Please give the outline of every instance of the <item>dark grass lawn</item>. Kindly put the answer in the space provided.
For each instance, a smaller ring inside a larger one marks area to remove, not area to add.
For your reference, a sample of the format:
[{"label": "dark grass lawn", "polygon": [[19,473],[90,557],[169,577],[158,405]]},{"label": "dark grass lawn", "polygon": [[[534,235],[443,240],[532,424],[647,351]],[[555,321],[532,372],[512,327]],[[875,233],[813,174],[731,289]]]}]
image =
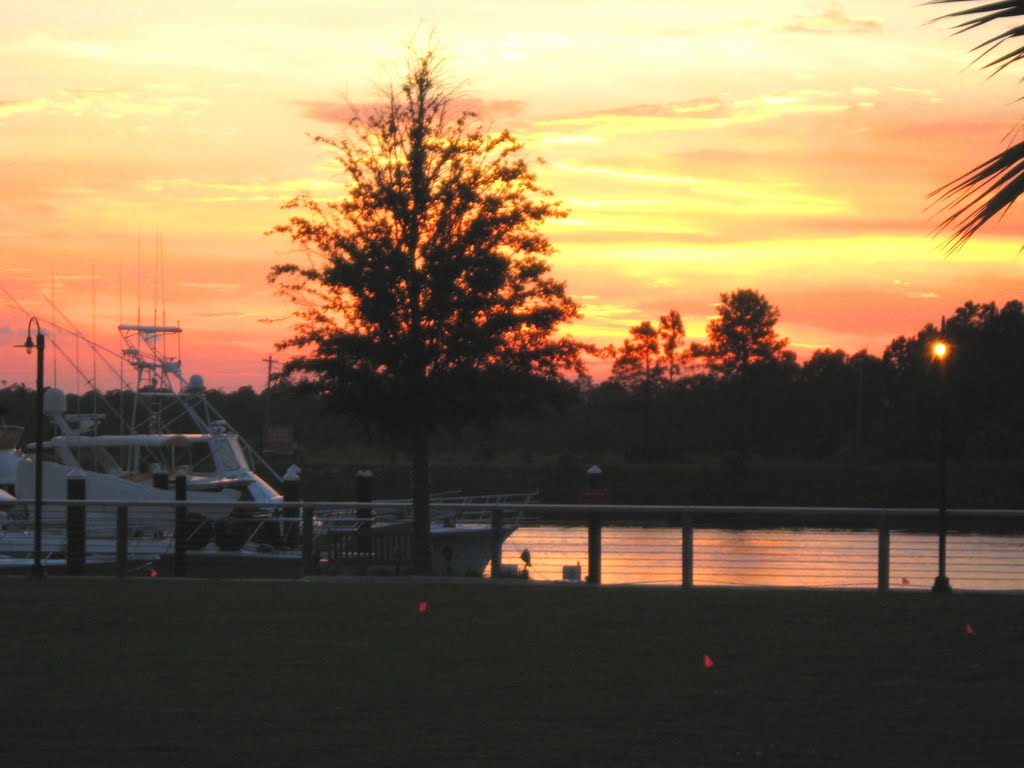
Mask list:
[{"label": "dark grass lawn", "polygon": [[550,585],[386,582],[368,583],[51,579],[41,584],[10,576],[1,580],[0,766],[398,765],[856,765],[1021,765],[1024,759],[1024,596],[980,594],[933,595],[811,591],[641,589]]}]

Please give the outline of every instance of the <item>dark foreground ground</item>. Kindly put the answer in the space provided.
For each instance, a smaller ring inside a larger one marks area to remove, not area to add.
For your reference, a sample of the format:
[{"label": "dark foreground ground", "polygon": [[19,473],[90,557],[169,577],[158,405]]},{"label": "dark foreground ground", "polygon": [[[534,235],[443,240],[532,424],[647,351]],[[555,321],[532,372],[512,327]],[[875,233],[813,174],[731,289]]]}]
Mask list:
[{"label": "dark foreground ground", "polygon": [[948,595],[790,591],[637,589],[517,584],[267,582],[51,579],[41,584],[12,576],[0,580],[0,660],[0,766],[530,765],[760,765],[815,766],[1020,765],[1024,759],[1024,597],[1016,595]]}]

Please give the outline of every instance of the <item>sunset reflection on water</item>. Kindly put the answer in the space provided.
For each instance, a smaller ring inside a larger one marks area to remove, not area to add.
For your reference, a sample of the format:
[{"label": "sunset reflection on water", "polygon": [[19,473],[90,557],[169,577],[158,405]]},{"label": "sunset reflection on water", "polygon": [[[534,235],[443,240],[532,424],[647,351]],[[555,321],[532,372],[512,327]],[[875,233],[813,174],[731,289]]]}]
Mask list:
[{"label": "sunset reflection on water", "polygon": [[[694,585],[699,586],[759,586],[829,588],[877,588],[878,535],[875,531],[781,530],[744,531],[711,529],[694,531]],[[677,585],[682,583],[682,532],[677,528],[606,527],[602,531],[602,584]],[[955,588],[1013,590],[1024,589],[1024,536],[956,535],[949,536],[949,574]],[[529,577],[535,580],[562,581],[563,567],[579,565],[584,582],[588,572],[587,530],[585,526],[566,527],[521,527],[505,543],[502,561],[522,565],[520,554],[526,548],[530,553]],[[895,533],[891,535],[889,584],[891,589],[930,589],[937,570],[937,542],[934,534]]]}]

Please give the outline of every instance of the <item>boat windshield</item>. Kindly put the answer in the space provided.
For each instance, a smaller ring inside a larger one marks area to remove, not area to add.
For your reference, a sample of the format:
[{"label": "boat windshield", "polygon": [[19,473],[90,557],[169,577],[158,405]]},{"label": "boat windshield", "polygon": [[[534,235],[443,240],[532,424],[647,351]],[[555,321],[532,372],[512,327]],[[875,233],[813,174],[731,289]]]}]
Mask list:
[{"label": "boat windshield", "polygon": [[246,470],[251,469],[245,457],[238,439],[236,435],[220,435],[210,439],[210,450],[217,468],[222,471]]}]

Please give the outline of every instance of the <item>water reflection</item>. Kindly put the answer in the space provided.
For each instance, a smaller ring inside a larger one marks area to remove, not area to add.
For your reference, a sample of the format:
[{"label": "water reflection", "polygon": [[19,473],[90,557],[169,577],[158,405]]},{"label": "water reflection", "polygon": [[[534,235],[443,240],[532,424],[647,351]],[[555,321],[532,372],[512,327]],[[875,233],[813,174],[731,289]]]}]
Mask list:
[{"label": "water reflection", "polygon": [[[760,586],[838,588],[876,588],[877,582],[878,537],[875,531],[770,530],[744,531],[709,529],[694,532],[694,584],[700,586]],[[602,535],[602,583],[609,584],[679,585],[682,581],[682,533],[677,529],[606,527]],[[953,534],[948,541],[948,574],[955,589],[1024,590],[1024,536],[1009,536]],[[587,532],[584,526],[572,527],[522,527],[504,544],[503,562],[516,563],[523,548],[531,552],[530,579],[562,581],[564,566],[580,565],[584,581],[588,571]],[[894,590],[930,589],[937,571],[937,541],[934,534],[892,533],[890,549],[890,588]]]}]

